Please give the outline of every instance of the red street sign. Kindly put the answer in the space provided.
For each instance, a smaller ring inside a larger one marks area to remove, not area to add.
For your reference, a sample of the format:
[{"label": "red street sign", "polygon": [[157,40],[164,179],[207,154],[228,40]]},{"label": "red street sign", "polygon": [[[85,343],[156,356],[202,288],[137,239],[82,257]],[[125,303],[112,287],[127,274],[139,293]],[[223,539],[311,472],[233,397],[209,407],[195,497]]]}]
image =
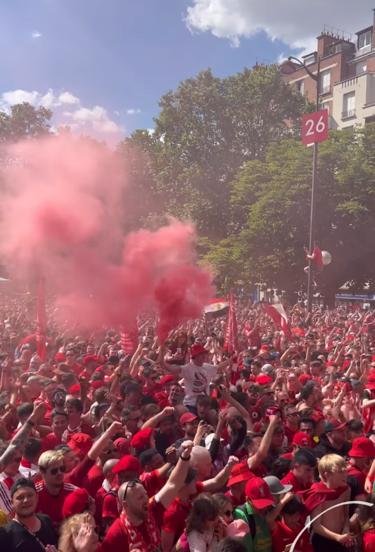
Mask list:
[{"label": "red street sign", "polygon": [[328,137],[328,110],[320,110],[320,111],[307,114],[304,115],[302,119],[301,133],[302,141],[306,146],[310,146],[315,143],[325,141]]}]

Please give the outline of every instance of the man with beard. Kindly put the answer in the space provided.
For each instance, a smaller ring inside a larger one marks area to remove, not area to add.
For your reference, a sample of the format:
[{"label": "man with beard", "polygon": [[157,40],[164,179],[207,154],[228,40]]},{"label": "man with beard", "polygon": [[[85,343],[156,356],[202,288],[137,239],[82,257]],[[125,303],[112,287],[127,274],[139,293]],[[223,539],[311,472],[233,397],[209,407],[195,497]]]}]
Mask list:
[{"label": "man with beard", "polygon": [[14,519],[3,528],[1,528],[0,534],[0,545],[1,549],[10,552],[17,550],[24,550],[28,552],[40,552],[40,550],[45,550],[45,552],[57,552],[57,536],[53,528],[51,521],[48,516],[41,514],[36,514],[38,499],[34,484],[31,479],[21,478],[13,485],[11,492],[11,496],[14,513]]},{"label": "man with beard", "polygon": [[136,479],[123,483],[119,489],[118,496],[122,509],[120,515],[114,522],[109,529],[102,544],[101,552],[116,552],[120,550],[124,552],[137,549],[147,552],[155,552],[160,549],[161,543],[160,529],[163,515],[165,510],[175,498],[185,482],[190,464],[190,457],[193,444],[191,441],[185,441],[181,447],[180,458],[163,488],[153,497],[149,498],[145,489],[141,482]]}]

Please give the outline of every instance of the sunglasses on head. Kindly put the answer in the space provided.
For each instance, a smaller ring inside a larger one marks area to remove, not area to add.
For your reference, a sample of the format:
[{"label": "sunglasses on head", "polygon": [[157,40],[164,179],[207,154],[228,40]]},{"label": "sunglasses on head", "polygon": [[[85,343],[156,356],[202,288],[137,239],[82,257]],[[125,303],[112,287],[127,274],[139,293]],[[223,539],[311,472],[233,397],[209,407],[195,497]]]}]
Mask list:
[{"label": "sunglasses on head", "polygon": [[66,471],[66,470],[65,466],[61,466],[59,467],[51,468],[50,470],[50,474],[52,475],[56,475],[60,472],[61,473],[65,473]]},{"label": "sunglasses on head", "polygon": [[127,494],[129,488],[133,488],[138,484],[142,484],[140,480],[139,479],[135,479],[133,480],[132,480],[127,483],[123,498],[123,501],[125,501]]}]

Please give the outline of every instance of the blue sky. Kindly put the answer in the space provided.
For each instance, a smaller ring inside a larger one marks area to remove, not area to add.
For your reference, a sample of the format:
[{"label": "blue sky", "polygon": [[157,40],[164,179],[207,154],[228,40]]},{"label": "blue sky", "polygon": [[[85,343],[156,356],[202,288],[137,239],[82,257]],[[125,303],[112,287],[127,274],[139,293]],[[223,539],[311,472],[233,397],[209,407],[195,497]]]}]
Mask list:
[{"label": "blue sky", "polygon": [[[158,111],[158,100],[162,94],[176,87],[180,81],[208,67],[217,75],[222,76],[236,72],[257,62],[275,62],[279,57],[309,46],[325,22],[334,24],[338,17],[325,8],[326,18],[334,21],[325,21],[321,15],[309,22],[300,23],[306,11],[295,9],[300,4],[312,5],[310,0],[285,0],[291,11],[284,19],[280,16],[277,0],[0,0],[0,105],[3,109],[20,98],[51,107],[56,111],[59,121],[79,125],[88,125],[96,121],[96,129],[115,133],[116,129],[129,133],[136,128],[150,128]],[[368,26],[372,22],[371,0],[360,0],[364,11],[356,16],[348,14],[347,21],[340,16],[339,23],[351,32],[358,30],[354,25]],[[347,0],[330,0],[330,4],[350,9],[351,3]],[[323,5],[327,4],[325,0],[314,0]]]}]

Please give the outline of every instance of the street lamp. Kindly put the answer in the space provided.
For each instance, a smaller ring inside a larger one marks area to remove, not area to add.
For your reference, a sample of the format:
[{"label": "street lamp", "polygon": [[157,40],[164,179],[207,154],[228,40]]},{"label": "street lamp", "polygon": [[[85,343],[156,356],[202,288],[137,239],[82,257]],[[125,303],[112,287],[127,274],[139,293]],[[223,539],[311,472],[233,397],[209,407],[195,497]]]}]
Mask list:
[{"label": "street lamp", "polygon": [[[315,204],[315,192],[317,181],[317,171],[318,149],[318,143],[314,141],[313,148],[313,156],[312,175],[311,194],[310,215],[309,238],[309,256],[312,253],[314,241],[314,226]],[[319,111],[319,92],[320,80],[320,59],[317,60],[317,72],[313,73],[301,60],[293,56],[289,56],[288,60],[293,62],[305,70],[308,76],[316,82],[316,111]],[[311,312],[312,304],[312,285],[313,281],[312,276],[312,259],[308,258],[308,267],[307,300],[307,306],[308,312]]]}]

